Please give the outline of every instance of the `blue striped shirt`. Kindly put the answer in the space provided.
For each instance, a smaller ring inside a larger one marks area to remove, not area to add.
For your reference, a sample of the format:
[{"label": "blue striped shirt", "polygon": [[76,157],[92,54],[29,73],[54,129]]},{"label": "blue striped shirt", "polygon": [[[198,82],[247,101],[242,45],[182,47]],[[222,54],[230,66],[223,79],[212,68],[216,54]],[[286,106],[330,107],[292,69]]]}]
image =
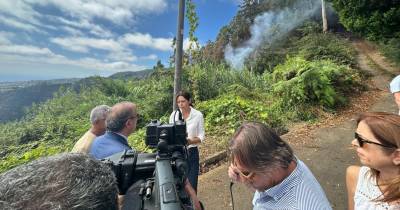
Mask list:
[{"label": "blue striped shirt", "polygon": [[332,209],[327,198],[326,199],[325,193],[312,173],[308,168],[301,160],[297,160],[297,165],[294,171],[279,184],[262,192],[256,191],[253,198],[253,202],[254,210],[330,210]]}]

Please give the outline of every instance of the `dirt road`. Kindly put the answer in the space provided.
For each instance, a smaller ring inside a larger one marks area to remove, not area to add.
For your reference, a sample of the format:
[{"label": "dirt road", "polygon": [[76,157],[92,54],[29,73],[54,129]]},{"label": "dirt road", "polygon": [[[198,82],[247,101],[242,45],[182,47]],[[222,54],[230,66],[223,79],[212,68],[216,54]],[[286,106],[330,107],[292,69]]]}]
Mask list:
[{"label": "dirt road", "polygon": [[[359,51],[358,60],[359,65],[362,70],[369,72],[372,76],[369,82],[369,90],[357,99],[352,100],[352,106],[347,110],[343,110],[344,114],[330,118],[329,117],[317,125],[304,125],[297,128],[282,137],[292,145],[298,158],[302,160],[307,164],[321,184],[333,208],[339,210],[346,209],[347,203],[347,198],[345,186],[345,171],[346,167],[352,164],[358,164],[358,160],[350,145],[350,141],[353,139],[355,126],[354,118],[356,113],[366,111],[383,111],[395,113],[398,111],[391,95],[387,89],[390,79],[395,75],[400,74],[400,69],[390,66],[371,45],[361,41],[353,41],[355,48]],[[219,167],[204,174],[199,177],[199,196],[208,210],[232,209],[229,187],[229,179],[227,175],[227,162]],[[252,209],[251,201],[252,197],[252,193],[243,186],[237,185],[233,185],[233,191],[235,210],[245,210]]]}]

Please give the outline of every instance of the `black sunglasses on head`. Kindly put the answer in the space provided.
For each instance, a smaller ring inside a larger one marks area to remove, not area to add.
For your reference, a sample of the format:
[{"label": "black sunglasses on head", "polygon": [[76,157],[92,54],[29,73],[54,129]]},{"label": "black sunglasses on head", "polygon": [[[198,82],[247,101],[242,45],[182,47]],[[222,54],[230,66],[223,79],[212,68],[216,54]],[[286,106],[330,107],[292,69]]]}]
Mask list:
[{"label": "black sunglasses on head", "polygon": [[377,145],[387,148],[397,148],[396,146],[390,145],[385,145],[380,143],[367,140],[363,138],[357,133],[355,133],[355,140],[356,138],[360,147],[363,147],[364,143],[374,144]]}]

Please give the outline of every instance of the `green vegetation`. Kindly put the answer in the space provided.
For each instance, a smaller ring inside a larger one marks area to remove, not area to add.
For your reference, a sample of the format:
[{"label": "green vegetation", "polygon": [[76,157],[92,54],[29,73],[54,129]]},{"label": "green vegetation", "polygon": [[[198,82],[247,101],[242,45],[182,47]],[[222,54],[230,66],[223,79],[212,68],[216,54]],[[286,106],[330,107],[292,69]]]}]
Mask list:
[{"label": "green vegetation", "polygon": [[341,23],[348,29],[358,34],[366,37],[372,40],[378,41],[384,39],[396,37],[399,37],[400,27],[400,3],[397,1],[389,0],[369,1],[347,0],[332,0],[334,6],[339,15]]},{"label": "green vegetation", "polygon": [[[217,136],[220,142],[225,142],[239,124],[248,120],[255,120],[265,122],[281,133],[285,132],[285,126],[290,122],[315,119],[321,111],[334,111],[339,107],[346,105],[347,98],[361,88],[359,74],[355,68],[354,52],[347,41],[330,34],[325,35],[312,32],[307,32],[302,38],[298,37],[291,40],[290,47],[286,49],[286,55],[271,69],[263,72],[235,71],[223,64],[205,64],[204,62],[184,67],[182,88],[192,92],[195,99],[195,107],[204,113],[207,135]],[[132,101],[138,104],[142,119],[139,123],[138,131],[129,137],[129,144],[140,150],[146,150],[143,140],[145,135],[144,125],[152,119],[161,119],[165,121],[171,112],[173,85],[173,71],[157,68],[150,76],[144,79],[123,80],[97,77],[87,78],[80,88],[59,90],[53,99],[33,106],[23,120],[8,123],[0,124],[0,172],[37,158],[43,156],[69,151],[77,139],[90,127],[88,117],[90,110],[95,106],[101,104],[112,105],[121,101]]]},{"label": "green vegetation", "polygon": [[400,66],[400,37],[398,38],[393,38],[386,41],[380,43],[380,48],[385,57],[386,57],[393,61],[398,65]]},{"label": "green vegetation", "polygon": [[4,92],[0,91],[0,114],[0,122],[5,122],[18,119],[24,116],[26,108],[31,107],[32,103],[36,103],[44,101],[48,99],[52,98],[54,92],[56,92],[61,86],[70,87],[73,85],[68,83],[62,84],[53,84],[46,82],[40,82],[40,83],[25,87],[19,88],[15,88],[15,90],[9,90]]},{"label": "green vegetation", "polygon": [[334,7],[338,13],[342,24],[350,31],[368,39],[374,41],[380,45],[381,50],[386,57],[400,65],[400,2],[391,0],[369,1],[347,0],[332,0]]}]

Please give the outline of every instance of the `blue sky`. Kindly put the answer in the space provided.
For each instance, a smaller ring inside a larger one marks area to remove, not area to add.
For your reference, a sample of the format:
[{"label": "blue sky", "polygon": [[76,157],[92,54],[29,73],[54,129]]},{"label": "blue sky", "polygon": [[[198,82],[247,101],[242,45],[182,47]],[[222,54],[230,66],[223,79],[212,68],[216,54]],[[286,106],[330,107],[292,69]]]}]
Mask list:
[{"label": "blue sky", "polygon": [[[94,75],[107,76],[119,71],[133,71],[151,68],[159,58],[164,65],[168,66],[168,59],[172,52],[171,41],[176,32],[178,0],[70,0],[66,1],[54,0],[0,0],[0,81],[9,81],[83,77]],[[192,0],[197,6],[196,10],[200,20],[196,34],[201,45],[210,40],[214,40],[220,28],[228,24],[237,11],[240,0]],[[185,23],[185,39],[187,39],[188,24]],[[188,45],[188,41],[184,40],[184,47]]]}]

